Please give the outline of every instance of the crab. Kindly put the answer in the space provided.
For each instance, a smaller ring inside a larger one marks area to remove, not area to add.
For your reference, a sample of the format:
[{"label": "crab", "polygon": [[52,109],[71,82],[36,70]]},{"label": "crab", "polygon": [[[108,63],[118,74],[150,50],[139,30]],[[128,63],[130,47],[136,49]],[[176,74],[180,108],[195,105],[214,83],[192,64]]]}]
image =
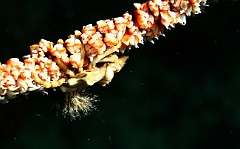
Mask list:
[{"label": "crab", "polygon": [[65,74],[71,74],[71,77],[69,79],[65,78],[66,80],[64,83],[60,82],[61,84],[59,88],[61,91],[65,93],[65,98],[58,101],[57,100],[56,107],[62,110],[64,116],[69,115],[71,119],[75,119],[80,116],[81,118],[81,113],[86,116],[91,109],[95,108],[92,102],[96,101],[95,98],[97,96],[90,97],[84,92],[87,87],[96,84],[96,83],[104,86],[110,83],[114,76],[114,74],[120,71],[129,57],[124,55],[119,56],[117,51],[119,47],[115,46],[110,49],[102,54],[97,56],[89,65],[87,69],[80,72],[80,73],[76,74],[63,65],[60,60],[55,59],[56,63],[60,66],[61,69],[64,69]]}]

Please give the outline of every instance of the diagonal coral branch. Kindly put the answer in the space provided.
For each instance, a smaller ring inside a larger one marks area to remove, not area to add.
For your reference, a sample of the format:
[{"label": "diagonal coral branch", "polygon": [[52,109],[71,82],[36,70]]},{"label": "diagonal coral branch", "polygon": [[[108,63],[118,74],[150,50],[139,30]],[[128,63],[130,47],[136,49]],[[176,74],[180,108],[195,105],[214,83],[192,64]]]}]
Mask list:
[{"label": "diagonal coral branch", "polygon": [[[81,102],[75,102],[81,97],[78,97],[79,93],[87,87],[98,83],[104,86],[110,82],[113,78],[115,73],[120,71],[128,58],[125,51],[133,46],[137,48],[139,43],[143,44],[147,40],[151,42],[156,38],[163,34],[163,30],[174,28],[176,24],[186,25],[186,16],[190,16],[193,14],[197,14],[201,13],[201,8],[206,6],[206,0],[151,0],[142,4],[138,3],[134,4],[135,8],[125,13],[120,17],[104,20],[97,21],[95,27],[91,24],[84,26],[81,31],[77,30],[64,41],[60,38],[56,44],[41,38],[38,44],[34,44],[30,46],[30,54],[23,57],[23,62],[15,58],[9,59],[5,64],[0,64],[0,101],[4,103],[9,99],[14,98],[19,94],[24,94],[30,91],[44,91],[49,88],[57,88],[64,92],[68,95],[66,101],[74,102],[81,104]],[[72,109],[69,107],[63,109]]]}]

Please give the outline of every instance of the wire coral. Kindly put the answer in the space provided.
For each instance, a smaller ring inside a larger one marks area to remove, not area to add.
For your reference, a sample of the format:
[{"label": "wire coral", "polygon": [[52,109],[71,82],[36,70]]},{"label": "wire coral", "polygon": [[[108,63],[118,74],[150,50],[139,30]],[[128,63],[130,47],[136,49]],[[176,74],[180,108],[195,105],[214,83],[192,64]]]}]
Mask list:
[{"label": "wire coral", "polygon": [[70,115],[70,117],[75,118],[80,115],[81,111],[86,114],[93,107],[91,103],[94,99],[90,97],[82,97],[81,93],[86,87],[91,86],[97,83],[103,86],[110,83],[113,78],[115,73],[119,72],[125,64],[128,57],[124,52],[132,47],[138,48],[138,44],[143,44],[147,40],[153,42],[154,38],[158,39],[163,33],[164,29],[170,29],[175,27],[175,24],[186,25],[186,16],[190,16],[193,14],[197,14],[201,13],[201,8],[206,6],[206,0],[151,0],[142,4],[138,3],[134,4],[135,8],[125,13],[120,17],[104,20],[97,21],[95,27],[91,24],[84,26],[82,30],[77,30],[65,40],[59,39],[56,44],[50,41],[42,39],[36,44],[30,46],[30,54],[23,57],[22,61],[16,58],[9,59],[5,64],[0,64],[0,102],[7,103],[9,99],[15,98],[19,94],[27,94],[32,91],[38,91],[45,92],[49,88],[57,88],[66,94],[66,97],[63,101],[63,106],[60,106],[63,110],[64,115]]}]

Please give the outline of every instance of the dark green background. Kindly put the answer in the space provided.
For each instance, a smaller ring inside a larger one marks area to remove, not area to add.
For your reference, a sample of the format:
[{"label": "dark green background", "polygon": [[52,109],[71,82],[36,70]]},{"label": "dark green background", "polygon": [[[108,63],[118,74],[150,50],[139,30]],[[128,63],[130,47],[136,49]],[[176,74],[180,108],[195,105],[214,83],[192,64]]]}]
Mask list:
[{"label": "dark green background", "polygon": [[[60,116],[56,117],[56,109],[52,108],[53,97],[39,94],[30,94],[28,99],[21,97],[12,100],[7,105],[0,104],[0,149],[97,149],[101,148],[112,149],[172,149],[217,148],[221,149],[240,148],[240,12],[240,2],[225,1],[213,4],[206,8],[204,13],[187,19],[187,25],[183,26],[177,25],[175,29],[165,31],[166,37],[161,37],[153,44],[147,42],[138,49],[133,48],[130,52],[130,58],[120,73],[116,74],[112,82],[106,87],[95,86],[88,91],[98,95],[97,111],[93,111],[91,115],[75,121]],[[0,39],[1,48],[0,61],[4,63],[8,59],[12,57],[19,57],[28,54],[30,45],[36,43],[42,38],[55,42],[60,38],[66,39],[69,34],[73,33],[75,29],[81,30],[83,26],[104,19],[121,16],[125,12],[133,7],[133,0],[123,1],[96,0],[78,1],[69,0],[13,1],[2,0],[0,6]]]}]

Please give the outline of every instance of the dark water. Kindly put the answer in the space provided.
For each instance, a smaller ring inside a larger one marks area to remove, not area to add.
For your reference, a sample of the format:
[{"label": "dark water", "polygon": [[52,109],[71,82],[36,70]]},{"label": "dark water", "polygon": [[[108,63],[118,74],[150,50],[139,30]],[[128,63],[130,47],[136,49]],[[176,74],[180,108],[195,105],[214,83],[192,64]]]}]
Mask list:
[{"label": "dark water", "polygon": [[[166,37],[161,37],[154,45],[148,42],[137,49],[130,50],[130,58],[121,72],[116,74],[112,82],[106,87],[95,86],[89,90],[98,96],[97,110],[81,120],[72,121],[68,118],[56,115],[56,109],[52,108],[53,97],[39,94],[30,94],[28,99],[21,97],[11,100],[9,104],[0,105],[0,149],[7,149],[71,149],[93,149],[97,148],[120,149],[173,149],[216,148],[223,149],[240,148],[240,35],[240,3],[227,1],[214,4],[205,9],[205,13],[187,19],[187,25],[183,26],[177,25],[175,29],[165,31]],[[4,62],[11,57],[20,57],[29,53],[29,45],[36,43],[42,38],[55,42],[60,38],[64,39],[76,29],[82,29],[83,26],[100,20],[119,16],[129,9],[133,8],[132,3],[137,1],[99,1],[95,0],[81,1],[63,1],[43,0],[41,1],[2,1],[0,7],[0,26],[1,48],[0,61]]]}]

